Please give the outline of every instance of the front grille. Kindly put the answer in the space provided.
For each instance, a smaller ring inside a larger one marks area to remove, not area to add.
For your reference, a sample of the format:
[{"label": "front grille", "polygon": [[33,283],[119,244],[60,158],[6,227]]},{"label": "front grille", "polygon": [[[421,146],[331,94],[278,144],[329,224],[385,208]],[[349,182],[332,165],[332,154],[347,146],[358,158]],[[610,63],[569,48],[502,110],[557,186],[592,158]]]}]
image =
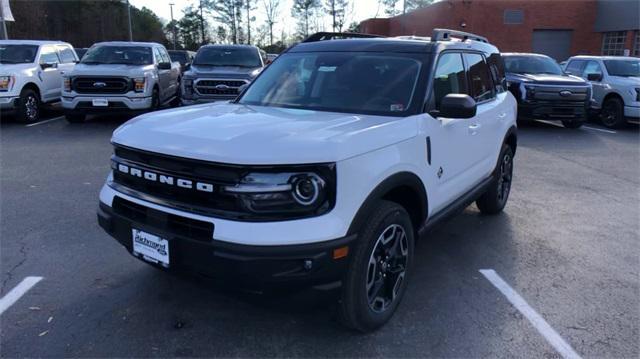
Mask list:
[{"label": "front grille", "polygon": [[182,236],[201,241],[211,241],[213,234],[213,224],[209,222],[205,222],[163,212],[143,206],[116,196],[113,200],[112,206],[114,213],[123,217],[135,223],[146,225],[170,233],[178,233]]},{"label": "front grille", "polygon": [[195,91],[201,95],[209,95],[230,97],[234,97],[238,95],[240,91],[240,87],[248,83],[248,81],[244,80],[211,79],[204,79],[195,81]]},{"label": "front grille", "polygon": [[72,87],[77,93],[98,94],[124,94],[131,90],[132,88],[131,80],[127,78],[117,77],[74,77],[72,83]]},{"label": "front grille", "polygon": [[[590,95],[590,91],[588,87],[584,87],[546,86],[534,86],[535,93],[533,97],[535,100],[548,101],[575,102],[584,102],[589,100]],[[570,93],[567,97],[560,94],[564,91],[569,91]]]}]

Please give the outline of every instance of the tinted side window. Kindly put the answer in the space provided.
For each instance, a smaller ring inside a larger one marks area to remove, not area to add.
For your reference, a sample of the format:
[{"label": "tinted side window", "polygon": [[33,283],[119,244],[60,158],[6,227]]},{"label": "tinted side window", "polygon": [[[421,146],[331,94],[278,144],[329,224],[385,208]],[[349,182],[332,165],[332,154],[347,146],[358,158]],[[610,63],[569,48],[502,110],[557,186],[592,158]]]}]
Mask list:
[{"label": "tinted side window", "polygon": [[76,61],[77,60],[74,51],[68,46],[58,46],[59,54],[62,63],[72,63]]},{"label": "tinted side window", "polygon": [[570,73],[574,75],[580,76],[582,73],[582,69],[583,69],[586,62],[587,61],[581,60],[574,60],[569,62],[565,70],[565,71]]},{"label": "tinted side window", "polygon": [[44,46],[41,51],[40,58],[40,64],[47,63],[59,63],[60,61],[58,57],[57,53],[54,47],[52,46]]},{"label": "tinted side window", "polygon": [[487,62],[489,66],[494,84],[495,84],[495,92],[500,93],[506,91],[507,87],[506,85],[505,68],[503,59],[499,53],[493,53],[487,58]]},{"label": "tinted side window", "polygon": [[470,88],[469,94],[478,102],[485,101],[494,98],[493,83],[490,74],[489,68],[485,62],[483,56],[479,54],[465,53],[464,55],[467,63]]},{"label": "tinted side window", "polygon": [[595,74],[602,75],[602,70],[599,64],[595,61],[589,61],[586,66],[582,77],[587,78],[589,74]]},{"label": "tinted side window", "polygon": [[155,59],[154,63],[157,64],[163,62],[162,56],[160,53],[159,49],[156,47],[154,47],[153,50],[154,55]]},{"label": "tinted side window", "polygon": [[467,85],[465,71],[461,54],[459,53],[444,53],[439,58],[434,78],[433,91],[434,92],[435,108],[439,110],[441,101],[447,94],[463,94],[467,93]]},{"label": "tinted side window", "polygon": [[162,62],[169,63],[171,63],[172,62],[168,53],[165,49],[161,48],[159,48],[160,53],[162,58]]}]

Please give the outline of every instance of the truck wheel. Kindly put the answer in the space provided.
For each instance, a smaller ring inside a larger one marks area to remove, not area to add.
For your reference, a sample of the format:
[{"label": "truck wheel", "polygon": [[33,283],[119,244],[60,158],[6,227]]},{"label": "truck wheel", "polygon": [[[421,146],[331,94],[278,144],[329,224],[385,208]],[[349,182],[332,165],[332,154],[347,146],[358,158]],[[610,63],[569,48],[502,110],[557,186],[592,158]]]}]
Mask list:
[{"label": "truck wheel", "polygon": [[580,128],[583,124],[585,122],[581,121],[565,120],[563,120],[562,123],[565,128],[574,129]]},{"label": "truck wheel", "polygon": [[66,120],[70,123],[81,123],[85,121],[86,115],[82,114],[69,114],[65,115]]},{"label": "truck wheel", "polygon": [[158,88],[154,88],[152,92],[152,101],[151,110],[154,111],[159,109],[160,107],[160,99],[159,92]]},{"label": "truck wheel", "polygon": [[496,214],[502,211],[507,202],[509,196],[512,179],[513,169],[513,152],[510,146],[504,144],[501,151],[498,165],[495,172],[495,177],[490,187],[476,202],[476,204],[482,214]]},{"label": "truck wheel", "polygon": [[603,105],[600,115],[600,119],[603,125],[609,128],[618,128],[625,124],[624,113],[624,104],[620,99],[616,98],[609,98]]},{"label": "truck wheel", "polygon": [[342,322],[347,326],[362,332],[370,332],[382,326],[391,318],[398,306],[405,292],[414,250],[414,235],[412,223],[406,210],[396,203],[387,201],[380,201],[360,232],[359,238],[342,284],[342,291],[339,310]]},{"label": "truck wheel", "polygon": [[40,110],[40,99],[38,95],[35,91],[31,89],[26,88],[21,91],[20,95],[19,104],[17,110],[17,120],[21,122],[28,123],[34,123],[39,120]]}]

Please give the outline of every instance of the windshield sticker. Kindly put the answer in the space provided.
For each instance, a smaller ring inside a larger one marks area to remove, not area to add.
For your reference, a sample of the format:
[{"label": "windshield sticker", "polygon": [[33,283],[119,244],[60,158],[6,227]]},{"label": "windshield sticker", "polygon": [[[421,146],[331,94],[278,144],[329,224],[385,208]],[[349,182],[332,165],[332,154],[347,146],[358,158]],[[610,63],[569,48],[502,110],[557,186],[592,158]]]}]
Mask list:
[{"label": "windshield sticker", "polygon": [[320,66],[318,69],[319,72],[334,72],[336,70],[336,66]]},{"label": "windshield sticker", "polygon": [[391,104],[390,107],[390,111],[394,112],[403,111],[404,109],[404,105],[402,104]]}]

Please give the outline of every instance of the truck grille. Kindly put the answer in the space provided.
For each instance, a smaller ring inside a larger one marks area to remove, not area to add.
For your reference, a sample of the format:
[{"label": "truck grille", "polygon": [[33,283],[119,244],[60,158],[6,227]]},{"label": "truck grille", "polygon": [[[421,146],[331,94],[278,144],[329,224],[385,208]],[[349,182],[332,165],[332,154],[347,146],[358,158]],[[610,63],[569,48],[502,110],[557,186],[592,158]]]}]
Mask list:
[{"label": "truck grille", "polygon": [[239,94],[239,88],[243,85],[250,83],[248,80],[239,80],[217,79],[203,79],[195,81],[195,89],[198,94],[203,95],[221,96],[222,97],[233,98]]},{"label": "truck grille", "polygon": [[576,102],[584,102],[589,100],[590,96],[590,89],[584,86],[578,87],[554,86],[534,86],[535,91],[534,100],[549,101]]},{"label": "truck grille", "polygon": [[98,94],[124,94],[131,90],[131,80],[127,78],[115,77],[74,77],[72,83],[72,87],[77,93]]}]

